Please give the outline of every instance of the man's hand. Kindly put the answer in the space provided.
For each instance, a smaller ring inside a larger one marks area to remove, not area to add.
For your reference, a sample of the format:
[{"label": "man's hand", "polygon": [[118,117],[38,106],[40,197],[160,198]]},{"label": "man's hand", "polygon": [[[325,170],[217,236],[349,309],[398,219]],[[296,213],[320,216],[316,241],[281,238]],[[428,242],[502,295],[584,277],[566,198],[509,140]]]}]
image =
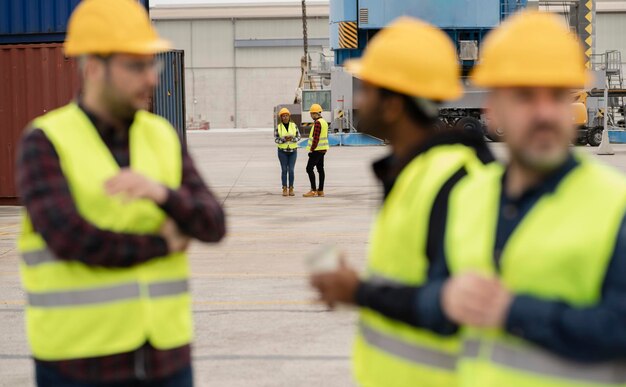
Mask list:
[{"label": "man's hand", "polygon": [[359,283],[359,278],[357,272],[348,266],[343,258],[340,261],[340,266],[336,271],[317,274],[313,274],[310,278],[310,284],[320,292],[320,300],[327,304],[332,309],[337,303],[355,304],[355,296]]},{"label": "man's hand", "polygon": [[285,141],[290,142],[291,142],[293,138],[290,136],[285,136],[284,139]]},{"label": "man's hand", "polygon": [[120,194],[127,200],[147,199],[152,201],[161,206],[167,199],[168,192],[165,186],[150,179],[128,168],[124,168],[114,177],[108,180],[105,184],[106,193],[112,196]]},{"label": "man's hand", "polygon": [[446,315],[453,321],[460,324],[486,328],[501,328],[505,323],[510,306],[513,300],[513,296],[502,284],[497,278],[489,278],[473,273],[467,273],[453,277],[445,283],[442,293],[442,307]]},{"label": "man's hand", "polygon": [[160,231],[160,235],[165,239],[170,253],[174,253],[183,252],[187,250],[190,240],[190,238],[180,232],[177,226],[173,220],[168,218],[163,225]]}]

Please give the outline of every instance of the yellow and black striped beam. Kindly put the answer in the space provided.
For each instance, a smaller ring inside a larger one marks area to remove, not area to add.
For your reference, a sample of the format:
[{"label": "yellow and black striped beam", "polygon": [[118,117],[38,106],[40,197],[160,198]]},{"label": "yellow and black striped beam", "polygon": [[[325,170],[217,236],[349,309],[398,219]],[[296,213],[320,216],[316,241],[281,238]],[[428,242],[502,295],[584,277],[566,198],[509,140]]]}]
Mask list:
[{"label": "yellow and black striped beam", "polygon": [[595,22],[593,19],[594,17],[594,4],[593,0],[583,0],[580,5],[581,11],[579,14],[582,18],[581,23],[578,24],[580,29],[579,34],[584,47],[586,68],[591,68],[592,64],[591,62],[593,51],[593,30]]},{"label": "yellow and black striped beam", "polygon": [[345,49],[358,49],[358,41],[357,22],[339,22],[339,44],[340,48]]}]

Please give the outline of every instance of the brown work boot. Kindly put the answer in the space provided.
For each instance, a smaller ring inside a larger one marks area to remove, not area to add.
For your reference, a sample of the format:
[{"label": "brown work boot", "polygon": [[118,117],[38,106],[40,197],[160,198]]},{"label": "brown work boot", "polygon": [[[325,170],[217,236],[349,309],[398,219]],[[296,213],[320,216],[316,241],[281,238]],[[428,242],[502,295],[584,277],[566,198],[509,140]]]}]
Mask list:
[{"label": "brown work boot", "polygon": [[287,195],[288,197],[288,188],[285,186],[283,186],[282,189],[282,196],[286,197]]},{"label": "brown work boot", "polygon": [[303,193],[303,197],[316,197],[317,195],[317,191],[314,191],[312,190],[308,192],[304,194]]},{"label": "brown work boot", "polygon": [[294,189],[294,187],[289,187],[289,196],[295,196]]},{"label": "brown work boot", "polygon": [[325,196],[324,191],[317,191],[317,196],[319,197],[323,197]]}]

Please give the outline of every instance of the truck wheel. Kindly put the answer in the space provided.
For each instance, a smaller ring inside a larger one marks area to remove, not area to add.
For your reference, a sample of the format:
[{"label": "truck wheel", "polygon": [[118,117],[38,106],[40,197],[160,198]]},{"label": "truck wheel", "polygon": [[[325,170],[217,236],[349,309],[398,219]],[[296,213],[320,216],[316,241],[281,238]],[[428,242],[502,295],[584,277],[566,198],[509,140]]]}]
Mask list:
[{"label": "truck wheel", "polygon": [[588,142],[590,146],[596,147],[600,145],[602,141],[602,135],[603,129],[601,128],[597,128],[590,130],[590,131],[588,135]]},{"label": "truck wheel", "polygon": [[454,129],[458,130],[479,132],[477,133],[483,134],[482,124],[479,120],[472,117],[464,117],[455,122]]},{"label": "truck wheel", "polygon": [[447,124],[442,118],[438,118],[435,122],[434,127],[436,131],[441,132],[445,131],[449,129],[449,127]]},{"label": "truck wheel", "polygon": [[485,128],[485,136],[490,140],[494,142],[503,142],[505,138],[503,133],[502,133],[500,129],[496,129],[495,131],[491,131]]}]

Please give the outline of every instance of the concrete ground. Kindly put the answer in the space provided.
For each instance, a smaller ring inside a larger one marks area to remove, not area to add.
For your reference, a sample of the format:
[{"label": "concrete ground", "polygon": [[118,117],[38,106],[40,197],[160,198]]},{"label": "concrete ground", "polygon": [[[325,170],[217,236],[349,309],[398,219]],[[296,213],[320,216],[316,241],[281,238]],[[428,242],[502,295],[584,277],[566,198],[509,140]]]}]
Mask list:
[{"label": "concrete ground", "polygon": [[[308,386],[343,387],[353,385],[350,374],[349,357],[356,314],[352,311],[328,312],[321,306],[312,302],[314,295],[308,288],[304,256],[322,245],[335,245],[346,251],[351,261],[359,267],[363,267],[370,224],[379,203],[379,190],[369,168],[370,162],[387,151],[381,147],[357,148],[332,148],[327,157],[327,198],[304,199],[300,195],[309,188],[305,172],[306,152],[299,153],[296,182],[297,196],[291,199],[280,196],[279,166],[270,131],[214,131],[189,134],[190,148],[203,175],[224,204],[228,215],[228,237],[219,245],[194,244],[190,252],[196,335],[194,350],[195,377],[198,386]],[[18,208],[0,207],[0,380],[0,386],[32,386],[32,368],[23,328],[23,293],[20,287],[15,242],[18,230]],[[626,146],[615,146],[617,155],[603,158],[626,172]],[[499,155],[504,154],[503,147],[497,144],[494,148]]]}]

